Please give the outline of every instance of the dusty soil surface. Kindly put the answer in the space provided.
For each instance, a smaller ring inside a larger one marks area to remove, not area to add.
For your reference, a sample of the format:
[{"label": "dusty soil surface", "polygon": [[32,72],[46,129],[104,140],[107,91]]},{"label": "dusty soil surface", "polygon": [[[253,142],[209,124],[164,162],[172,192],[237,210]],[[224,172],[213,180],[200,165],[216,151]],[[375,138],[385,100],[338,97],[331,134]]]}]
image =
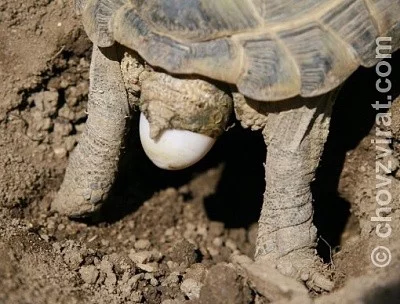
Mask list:
[{"label": "dusty soil surface", "polygon": [[[241,129],[237,124],[225,134],[205,159],[193,168],[179,172],[165,172],[154,167],[145,156],[138,142],[137,134],[132,134],[111,199],[99,215],[89,220],[74,221],[50,212],[50,204],[61,182],[69,154],[75,146],[85,122],[91,45],[73,12],[72,1],[56,0],[0,1],[0,303],[269,303],[246,278],[242,277],[231,264],[231,254],[252,255],[264,184],[263,164],[265,151],[260,134]],[[343,89],[336,105],[330,136],[314,186],[316,211],[315,218],[320,236],[318,251],[327,263],[337,286],[330,294],[310,294],[310,300],[319,303],[398,303],[400,298],[400,173],[399,166],[400,144],[400,102],[392,104],[392,123],[380,131],[390,132],[390,144],[379,143],[375,121],[376,112],[370,104],[387,96],[378,94],[375,89],[376,74],[374,70],[359,69],[350,79]],[[391,263],[380,269],[371,262],[370,253],[379,245],[391,249]],[[379,214],[381,222],[371,220],[379,206],[375,198],[381,186],[389,191],[392,199]],[[398,95],[400,68],[398,55],[392,59],[393,98]],[[376,225],[386,223],[391,227],[390,237],[381,238],[376,235]],[[386,171],[377,162],[391,165]],[[380,156],[386,148],[393,154]],[[305,303],[294,298],[291,303]]]}]

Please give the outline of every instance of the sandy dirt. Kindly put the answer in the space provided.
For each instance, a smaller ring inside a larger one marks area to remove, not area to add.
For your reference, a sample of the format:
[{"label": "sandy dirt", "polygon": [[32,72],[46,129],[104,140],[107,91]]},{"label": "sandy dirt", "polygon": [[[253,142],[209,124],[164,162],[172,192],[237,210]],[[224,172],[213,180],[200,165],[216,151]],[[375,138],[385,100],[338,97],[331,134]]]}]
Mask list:
[{"label": "sandy dirt", "polygon": [[[265,154],[261,134],[241,129],[238,123],[222,137],[207,157],[193,168],[177,172],[167,172],[155,168],[142,152],[136,133],[131,134],[118,178],[109,201],[98,216],[84,221],[74,221],[50,212],[50,204],[62,180],[69,154],[75,146],[85,123],[91,45],[73,11],[72,1],[54,0],[0,1],[0,303],[161,303],[166,304],[193,303],[269,303],[246,278],[241,276],[231,262],[232,254],[253,255],[258,216],[261,208],[264,183],[263,165]],[[316,209],[315,219],[320,235],[318,249],[328,266],[336,283],[336,289],[328,294],[310,293],[309,303],[399,303],[400,299],[400,102],[392,104],[392,124],[381,131],[392,133],[391,144],[376,144],[370,141],[377,139],[375,120],[376,111],[369,105],[382,97],[375,90],[376,75],[374,69],[360,69],[346,82],[335,108],[331,131],[313,189]],[[379,206],[376,201],[377,184],[384,181],[392,196],[388,211],[382,215],[390,218],[391,233],[388,238],[379,238],[375,232],[378,222],[370,221]],[[391,249],[391,264],[380,269],[371,263],[370,253],[378,245]],[[392,163],[387,173],[380,172],[382,179],[376,178],[377,146],[389,149],[393,154],[378,160],[385,164]],[[393,100],[400,90],[400,61],[398,53],[392,60]],[[291,299],[278,303],[306,303],[302,300]]]}]

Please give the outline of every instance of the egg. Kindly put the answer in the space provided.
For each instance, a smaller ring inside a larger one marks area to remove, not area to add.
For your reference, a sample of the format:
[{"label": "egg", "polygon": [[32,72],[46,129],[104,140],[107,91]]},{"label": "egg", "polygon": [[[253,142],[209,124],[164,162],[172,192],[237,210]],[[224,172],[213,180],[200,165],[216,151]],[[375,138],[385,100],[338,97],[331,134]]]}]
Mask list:
[{"label": "egg", "polygon": [[164,130],[155,140],[150,137],[150,126],[149,122],[143,113],[140,114],[139,133],[142,146],[146,154],[155,165],[160,168],[170,170],[178,170],[186,168],[196,163],[200,160],[210,151],[216,140],[208,136],[201,134],[185,130],[171,129]]}]

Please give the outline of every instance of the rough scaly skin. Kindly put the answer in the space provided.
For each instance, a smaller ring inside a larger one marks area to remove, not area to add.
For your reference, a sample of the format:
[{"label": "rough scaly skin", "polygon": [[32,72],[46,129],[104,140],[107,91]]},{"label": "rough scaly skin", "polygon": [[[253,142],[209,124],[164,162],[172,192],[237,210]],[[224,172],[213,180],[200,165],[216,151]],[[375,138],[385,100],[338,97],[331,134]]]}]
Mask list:
[{"label": "rough scaly skin", "polygon": [[150,124],[150,135],[154,140],[163,130],[170,129],[182,129],[205,135],[214,138],[220,136],[224,131],[233,108],[231,97],[211,83],[198,79],[182,79],[176,78],[164,73],[150,72],[142,81],[142,91],[139,108],[148,117]]},{"label": "rough scaly skin", "polygon": [[235,106],[237,115],[244,126],[263,128],[263,136],[268,149],[265,167],[266,187],[259,225],[255,255],[256,263],[267,263],[275,265],[282,274],[305,281],[310,288],[329,290],[333,288],[333,284],[320,274],[322,264],[316,256],[316,229],[312,222],[313,216],[312,196],[309,184],[313,181],[328,132],[332,106],[336,95],[336,91],[317,97],[305,99],[298,97],[278,103],[260,103],[252,101],[247,102],[241,95],[235,95]]},{"label": "rough scaly skin", "polygon": [[117,57],[117,51],[115,47],[100,50],[97,46],[93,46],[92,62],[90,72],[90,89],[88,107],[88,117],[85,129],[76,148],[71,155],[62,185],[52,205],[52,209],[71,216],[82,216],[96,211],[107,197],[114,180],[118,167],[118,161],[129,121],[130,111],[126,91],[122,79],[120,64]]},{"label": "rough scaly skin", "polygon": [[141,91],[140,98],[133,101],[150,122],[150,136],[154,139],[161,134],[163,130],[170,129],[182,129],[206,135],[213,138],[220,136],[224,131],[230,116],[233,109],[232,99],[226,92],[209,82],[201,79],[188,77],[182,78],[164,73],[155,71],[148,65],[140,68],[140,59],[138,54],[127,49],[122,48],[121,61],[121,68],[124,82],[128,92],[133,92],[134,96],[139,90]]}]

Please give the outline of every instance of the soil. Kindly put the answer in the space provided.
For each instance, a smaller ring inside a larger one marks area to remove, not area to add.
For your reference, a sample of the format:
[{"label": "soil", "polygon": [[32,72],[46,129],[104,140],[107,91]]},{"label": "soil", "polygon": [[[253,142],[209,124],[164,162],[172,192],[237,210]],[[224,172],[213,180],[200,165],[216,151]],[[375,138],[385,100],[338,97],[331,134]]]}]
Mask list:
[{"label": "soil", "polygon": [[[253,255],[255,238],[264,185],[263,163],[265,159],[265,148],[259,133],[241,129],[238,123],[223,136],[205,159],[193,167],[179,172],[168,172],[155,168],[145,156],[134,132],[131,136],[111,198],[101,212],[91,219],[74,221],[50,211],[50,204],[62,180],[69,154],[73,149],[85,124],[91,45],[73,11],[72,1],[55,0],[0,1],[0,267],[0,303],[257,303],[270,303],[231,264],[231,254]],[[392,122],[385,129],[375,124],[376,111],[370,105],[386,96],[375,90],[376,73],[374,69],[359,69],[344,86],[335,107],[330,134],[313,188],[316,208],[315,221],[319,230],[319,252],[329,267],[337,287],[330,293],[310,293],[310,301],[317,303],[398,303],[400,299],[400,173],[399,166],[400,144],[400,100],[391,107]],[[380,238],[375,233],[378,222],[370,221],[380,206],[376,202],[377,184],[384,182],[393,199],[382,214],[392,230],[389,237]],[[378,244],[391,249],[391,263],[386,267],[378,268],[371,263],[370,254]],[[400,87],[399,54],[390,59],[392,66],[393,98],[398,95]],[[377,143],[377,130],[391,132],[390,144]],[[393,152],[379,159],[379,146]],[[391,164],[386,173],[376,163]],[[305,303],[295,299],[278,303]]]}]

